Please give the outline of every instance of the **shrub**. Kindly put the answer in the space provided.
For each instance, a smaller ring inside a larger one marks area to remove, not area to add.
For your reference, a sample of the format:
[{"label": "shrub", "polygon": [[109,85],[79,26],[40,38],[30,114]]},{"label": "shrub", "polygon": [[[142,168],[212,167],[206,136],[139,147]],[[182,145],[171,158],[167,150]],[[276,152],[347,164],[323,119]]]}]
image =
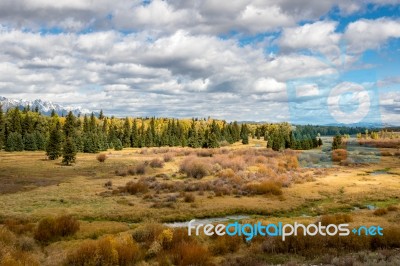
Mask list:
[{"label": "shrub", "polygon": [[128,172],[126,169],[118,169],[115,171],[115,175],[120,176],[124,176],[122,177],[127,176]]},{"label": "shrub", "polygon": [[213,255],[223,255],[229,252],[236,252],[239,248],[242,241],[241,237],[235,236],[231,236],[223,235],[225,236],[220,236],[215,239],[210,248],[211,251]]},{"label": "shrub", "polygon": [[398,209],[398,207],[391,205],[392,206],[388,206],[387,209],[389,211],[397,211]]},{"label": "shrub", "polygon": [[34,234],[34,238],[40,242],[44,242],[44,243],[52,241],[57,239],[61,237],[69,236],[74,234],[78,231],[80,227],[79,223],[76,219],[68,215],[64,215],[57,218],[48,217],[41,220],[38,225]]},{"label": "shrub", "polygon": [[348,223],[353,221],[353,219],[350,214],[335,214],[331,215],[325,215],[321,216],[321,224],[325,226],[329,225],[330,224],[337,224]]},{"label": "shrub", "polygon": [[105,162],[106,158],[107,160],[107,155],[103,153],[102,154],[98,154],[96,158],[99,162]]},{"label": "shrub", "polygon": [[393,156],[393,154],[391,152],[387,151],[381,151],[381,155],[384,156]]},{"label": "shrub", "polygon": [[150,161],[150,166],[153,168],[163,168],[164,166],[164,162],[161,160],[157,158]]},{"label": "shrub", "polygon": [[253,194],[261,195],[263,194],[282,195],[282,184],[278,183],[271,180],[267,180],[260,183],[252,183],[247,185],[245,189],[250,193]]},{"label": "shrub", "polygon": [[141,257],[138,245],[133,241],[132,237],[128,235],[129,236],[122,236],[117,238],[109,236],[96,240],[87,240],[78,247],[67,254],[65,262],[65,265],[134,265]]},{"label": "shrub", "polygon": [[169,162],[173,161],[173,156],[170,154],[166,154],[163,156],[164,162]]},{"label": "shrub", "polygon": [[131,194],[144,193],[148,192],[148,186],[144,181],[140,180],[136,182],[132,181],[128,182],[125,187],[127,192]]},{"label": "shrub", "polygon": [[104,185],[106,187],[111,188],[112,186],[112,181],[111,180],[107,181]]},{"label": "shrub", "polygon": [[195,201],[195,196],[193,194],[189,193],[185,193],[184,198],[184,202],[189,203],[191,203]]},{"label": "shrub", "polygon": [[173,249],[171,253],[173,257],[172,261],[174,265],[182,266],[187,265],[195,265],[199,266],[204,265],[209,265],[211,256],[208,250],[203,246],[195,242],[185,243],[185,242],[178,245]]},{"label": "shrub", "polygon": [[149,246],[153,241],[155,241],[160,234],[164,229],[162,225],[160,224],[152,223],[148,223],[140,226],[133,231],[132,235],[133,239],[139,243],[144,243]]},{"label": "shrub", "polygon": [[146,173],[146,166],[147,166],[146,162],[141,162],[139,163],[134,166],[129,168],[127,172],[131,175],[142,175]]},{"label": "shrub", "polygon": [[55,219],[53,218],[45,218],[40,221],[35,232],[34,237],[37,241],[44,242],[48,242],[56,237],[55,235],[56,229]]},{"label": "shrub", "polygon": [[204,160],[202,160],[194,158],[187,158],[181,163],[180,167],[180,171],[185,174],[189,177],[197,178],[201,178],[208,175],[210,171],[210,165]]},{"label": "shrub", "polygon": [[9,230],[16,234],[25,234],[25,233],[34,231],[35,224],[29,222],[24,220],[10,219],[6,219],[4,222],[5,227]]},{"label": "shrub", "polygon": [[55,223],[56,227],[55,228],[55,234],[60,236],[63,237],[71,235],[74,235],[80,228],[79,220],[78,222],[76,219],[69,215],[64,215],[57,218],[56,217]]},{"label": "shrub", "polygon": [[202,149],[198,151],[197,154],[198,157],[212,157],[213,155],[213,151],[208,149]]},{"label": "shrub", "polygon": [[346,160],[347,158],[347,151],[343,149],[337,149],[332,151],[332,161],[336,162],[340,162]]},{"label": "shrub", "polygon": [[377,209],[372,213],[377,216],[382,216],[388,213],[388,210],[385,208],[378,208],[380,209]]},{"label": "shrub", "polygon": [[215,162],[222,166],[223,169],[229,168],[236,172],[242,170],[243,170],[246,168],[246,164],[243,158],[241,157],[234,157],[227,155],[217,155],[219,156],[215,156]]}]

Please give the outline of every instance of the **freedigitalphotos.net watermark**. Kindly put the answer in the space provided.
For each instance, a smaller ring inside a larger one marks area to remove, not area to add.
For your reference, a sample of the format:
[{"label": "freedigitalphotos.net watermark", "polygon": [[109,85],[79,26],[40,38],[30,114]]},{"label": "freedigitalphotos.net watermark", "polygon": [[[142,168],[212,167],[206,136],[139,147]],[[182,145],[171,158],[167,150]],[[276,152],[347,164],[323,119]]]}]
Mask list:
[{"label": "freedigitalphotos.net watermark", "polygon": [[318,235],[323,236],[348,236],[352,234],[360,236],[383,236],[383,228],[380,226],[363,226],[355,227],[351,229],[349,224],[346,223],[342,224],[337,224],[322,225],[320,221],[316,224],[310,224],[306,225],[296,222],[293,224],[285,224],[281,222],[264,225],[260,222],[252,224],[248,223],[241,224],[237,222],[226,224],[216,224],[216,225],[209,223],[204,224],[200,223],[197,224],[195,218],[188,223],[188,235],[190,236],[194,235],[198,236],[202,234],[209,236],[215,235],[220,236],[228,235],[229,236],[244,236],[247,241],[251,241],[255,236],[268,237],[281,237],[283,242],[287,237],[292,236],[304,235],[305,236],[314,236]]}]

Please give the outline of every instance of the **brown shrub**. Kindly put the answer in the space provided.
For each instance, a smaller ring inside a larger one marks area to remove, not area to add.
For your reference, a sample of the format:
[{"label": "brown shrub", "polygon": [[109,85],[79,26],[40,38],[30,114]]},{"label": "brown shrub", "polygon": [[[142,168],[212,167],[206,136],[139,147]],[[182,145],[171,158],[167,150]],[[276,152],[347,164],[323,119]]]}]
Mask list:
[{"label": "brown shrub", "polygon": [[77,248],[67,254],[65,262],[65,265],[134,265],[141,257],[138,245],[133,240],[131,236],[122,236],[118,238],[109,236],[96,240],[87,240],[84,242]]},{"label": "brown shrub", "polygon": [[332,151],[332,161],[336,162],[340,162],[346,160],[347,158],[347,151],[343,149],[337,149]]},{"label": "brown shrub", "polygon": [[27,234],[25,233],[30,232],[34,231],[35,225],[34,223],[31,223],[25,220],[11,219],[6,219],[4,222],[5,227],[11,231],[16,234]]},{"label": "brown shrub", "polygon": [[218,177],[225,179],[231,179],[235,177],[235,173],[232,169],[228,168],[226,169],[224,169],[218,172]]},{"label": "brown shrub", "polygon": [[71,235],[74,235],[78,230],[79,232],[80,226],[79,221],[76,220],[76,219],[69,215],[64,215],[57,218],[56,217],[55,223],[56,227],[55,228],[55,233],[60,236],[63,237]]},{"label": "brown shrub", "polygon": [[223,169],[225,169],[229,168],[237,172],[238,171],[243,170],[246,168],[246,164],[243,158],[241,157],[234,157],[231,155],[220,154],[222,155],[216,155],[214,161],[220,165]]},{"label": "brown shrub", "polygon": [[235,236],[231,236],[223,235],[225,236],[220,236],[215,239],[210,247],[210,251],[211,251],[213,255],[223,255],[230,252],[236,252],[239,248],[242,241],[241,237]]},{"label": "brown shrub", "polygon": [[55,219],[51,217],[47,218],[45,218],[40,221],[34,234],[34,238],[38,241],[43,242],[48,242],[56,237],[55,234],[56,230],[56,226]]},{"label": "brown shrub", "polygon": [[388,210],[385,208],[378,208],[380,209],[377,209],[372,213],[377,216],[382,216],[388,213]]},{"label": "brown shrub", "polygon": [[141,162],[129,168],[127,172],[131,175],[142,175],[146,173],[147,166],[146,162]]},{"label": "brown shrub", "polygon": [[393,154],[389,151],[381,151],[381,156],[393,156]]},{"label": "brown shrub", "polygon": [[40,242],[46,243],[57,239],[61,237],[69,236],[74,234],[78,231],[80,227],[79,223],[76,219],[69,215],[64,215],[57,218],[50,217],[42,219],[39,223],[34,234],[34,238]]},{"label": "brown shrub", "polygon": [[212,157],[214,153],[213,150],[207,149],[202,149],[198,151],[197,152],[197,156],[200,157]]},{"label": "brown shrub", "polygon": [[135,243],[131,235],[121,236],[116,242],[115,245],[115,250],[117,251],[118,255],[118,265],[134,265],[140,260],[141,256],[140,249],[139,251],[139,246]]},{"label": "brown shrub", "polygon": [[164,228],[161,224],[151,223],[147,223],[140,226],[133,231],[132,234],[133,239],[139,243],[144,243],[148,246],[154,241],[155,241],[160,234],[164,229]]},{"label": "brown shrub", "polygon": [[208,175],[210,172],[211,167],[209,163],[206,160],[198,158],[187,158],[181,163],[180,167],[180,171],[185,174],[189,177],[197,178],[201,178]]},{"label": "brown shrub", "polygon": [[298,156],[286,156],[285,161],[286,159],[286,169],[288,170],[297,169],[299,167],[299,163],[297,157]]},{"label": "brown shrub", "polygon": [[195,201],[195,196],[193,194],[189,193],[185,193],[184,198],[184,202],[189,203],[191,203]]},{"label": "brown shrub", "polygon": [[388,206],[387,209],[389,211],[397,211],[398,209],[398,207],[391,205],[392,206]]},{"label": "brown shrub", "polygon": [[260,195],[265,194],[282,195],[282,184],[271,180],[267,180],[260,183],[251,183],[246,185],[245,190],[252,194]]},{"label": "brown shrub", "polygon": [[157,158],[154,159],[149,162],[151,163],[149,163],[152,168],[163,168],[164,166],[164,162],[161,160]]},{"label": "brown shrub", "polygon": [[172,261],[174,265],[182,266],[191,265],[195,265],[199,266],[206,265],[210,265],[211,256],[207,248],[195,242],[185,243],[185,242],[180,244],[173,248],[171,252],[172,256]]},{"label": "brown shrub", "polygon": [[127,176],[127,175],[129,171],[128,171],[125,169],[118,169],[116,170],[115,171],[115,175],[120,176]]},{"label": "brown shrub", "polygon": [[326,226],[330,224],[337,224],[348,223],[353,221],[353,219],[350,214],[335,214],[331,215],[325,215],[321,216],[320,220],[322,225]]},{"label": "brown shrub", "polygon": [[164,162],[169,162],[173,161],[173,156],[170,154],[166,154],[163,156]]},{"label": "brown shrub", "polygon": [[103,153],[102,154],[98,154],[96,158],[99,162],[105,162],[106,158],[107,160],[107,155]]},{"label": "brown shrub", "polygon": [[128,182],[125,187],[126,191],[127,192],[133,195],[139,193],[144,193],[148,192],[148,185],[142,180],[140,180],[136,182],[132,181]]}]

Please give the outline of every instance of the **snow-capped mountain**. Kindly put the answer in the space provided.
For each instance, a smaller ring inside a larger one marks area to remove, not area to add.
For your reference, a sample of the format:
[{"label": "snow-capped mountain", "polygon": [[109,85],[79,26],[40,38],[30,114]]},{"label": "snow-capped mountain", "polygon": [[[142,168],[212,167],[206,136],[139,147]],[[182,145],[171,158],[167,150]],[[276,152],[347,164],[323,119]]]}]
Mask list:
[{"label": "snow-capped mountain", "polygon": [[80,107],[65,106],[48,101],[44,101],[39,99],[32,101],[21,99],[11,99],[0,96],[0,104],[2,105],[3,111],[5,111],[10,108],[13,108],[17,107],[21,109],[21,110],[25,107],[29,105],[32,111],[37,107],[40,112],[45,115],[50,115],[53,109],[59,116],[66,115],[70,111],[72,111],[74,115],[82,114],[89,114],[92,112],[87,109]]}]

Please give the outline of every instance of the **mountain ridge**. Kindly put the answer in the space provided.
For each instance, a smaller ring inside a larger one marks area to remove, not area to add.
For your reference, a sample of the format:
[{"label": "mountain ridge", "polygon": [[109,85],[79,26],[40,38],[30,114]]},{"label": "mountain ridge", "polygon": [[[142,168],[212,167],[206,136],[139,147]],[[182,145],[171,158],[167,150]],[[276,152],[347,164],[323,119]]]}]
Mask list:
[{"label": "mountain ridge", "polygon": [[53,109],[59,116],[66,115],[70,110],[76,116],[80,114],[84,115],[85,114],[89,114],[93,112],[85,108],[78,106],[66,106],[48,101],[44,101],[40,99],[30,100],[21,99],[7,98],[0,95],[0,103],[4,111],[8,110],[8,109],[17,107],[22,110],[29,105],[32,111],[37,107],[38,107],[39,112],[45,115],[50,115]]}]

